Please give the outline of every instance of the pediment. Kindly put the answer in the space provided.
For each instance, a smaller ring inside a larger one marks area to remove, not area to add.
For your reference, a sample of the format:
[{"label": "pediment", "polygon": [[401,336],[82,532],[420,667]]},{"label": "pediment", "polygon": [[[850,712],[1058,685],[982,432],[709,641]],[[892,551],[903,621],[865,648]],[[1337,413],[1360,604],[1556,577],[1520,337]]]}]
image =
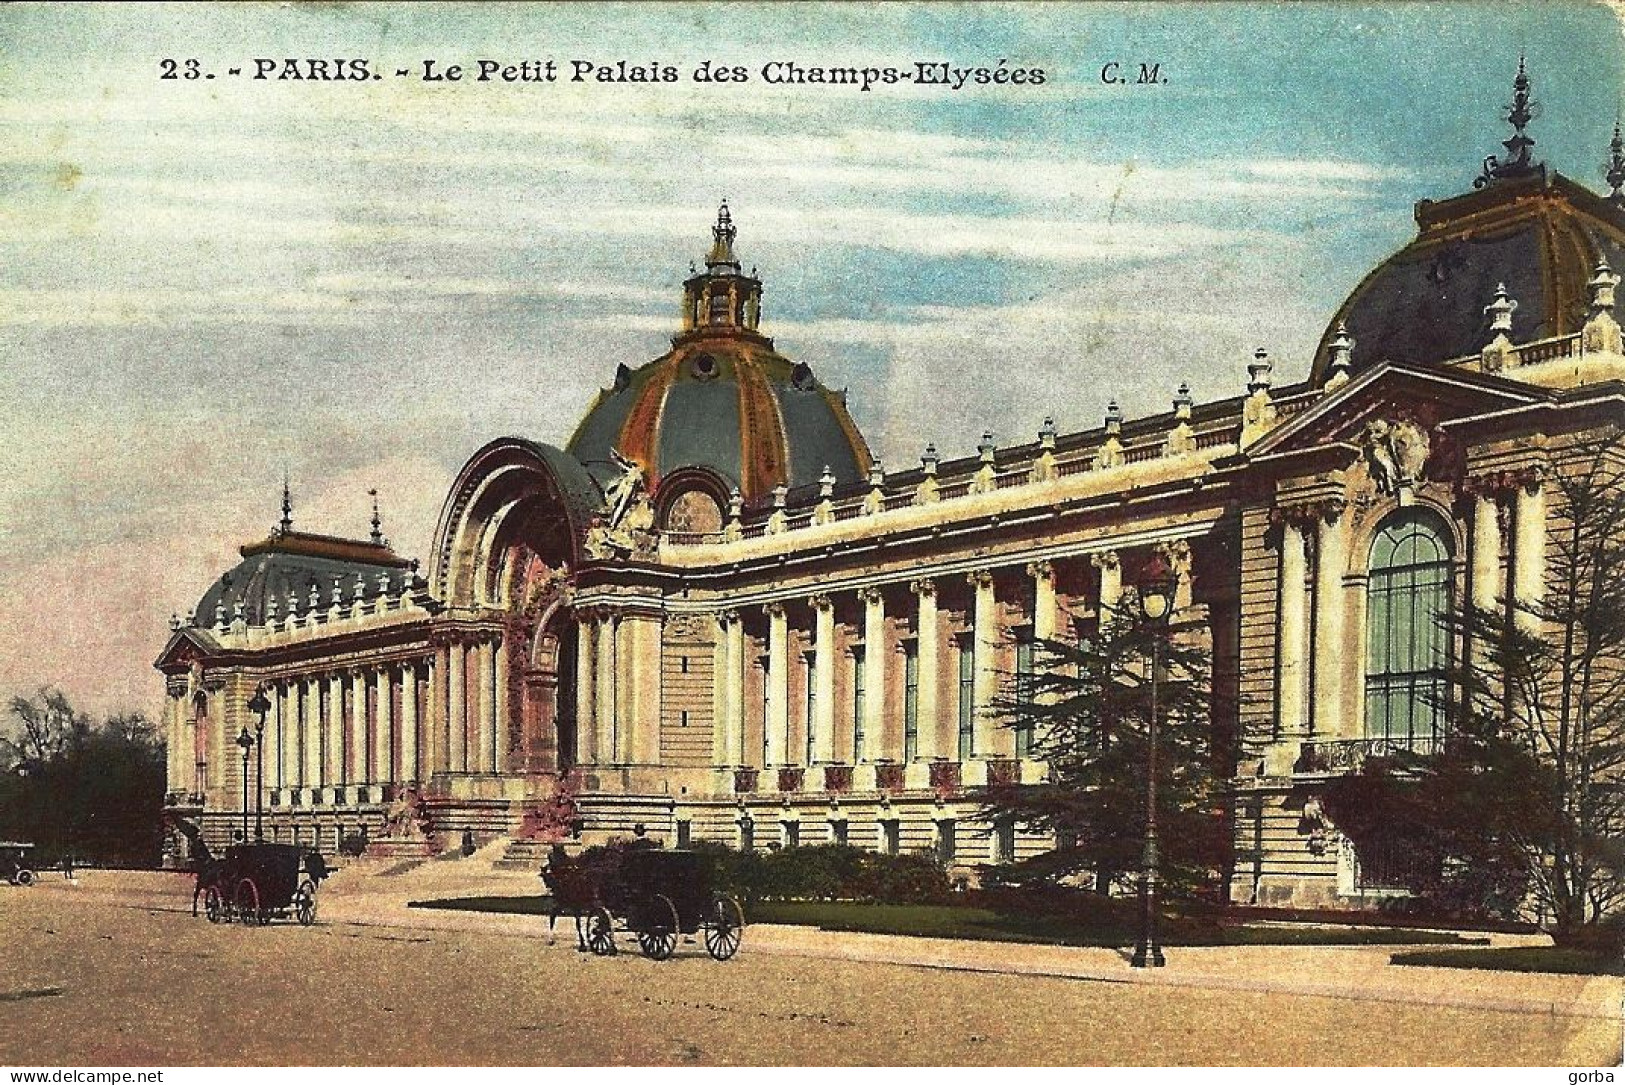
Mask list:
[{"label": "pediment", "polygon": [[1369,426],[1408,424],[1430,434],[1442,422],[1550,402],[1554,395],[1548,390],[1494,376],[1458,370],[1385,362],[1363,373],[1280,424],[1245,452],[1250,460],[1283,458],[1332,445],[1360,446],[1366,443]]},{"label": "pediment", "polygon": [[218,654],[219,645],[212,635],[201,629],[189,627],[174,631],[154,664],[155,668],[167,672],[189,668],[193,662]]}]

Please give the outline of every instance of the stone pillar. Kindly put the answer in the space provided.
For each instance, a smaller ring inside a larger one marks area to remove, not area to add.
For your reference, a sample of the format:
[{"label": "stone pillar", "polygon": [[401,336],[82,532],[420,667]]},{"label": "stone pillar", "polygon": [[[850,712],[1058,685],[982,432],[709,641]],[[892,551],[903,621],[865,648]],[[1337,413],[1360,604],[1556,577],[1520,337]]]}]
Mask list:
[{"label": "stone pillar", "polygon": [[606,611],[599,614],[595,655],[596,667],[596,730],[595,747],[598,765],[616,764],[618,753],[616,740],[620,707],[615,671],[616,647],[615,638],[617,619],[614,614]]},{"label": "stone pillar", "polygon": [[1544,593],[1546,530],[1546,502],[1544,488],[1540,474],[1533,471],[1533,477],[1515,491],[1513,506],[1513,544],[1511,586],[1515,620],[1527,631],[1538,632],[1541,622],[1534,608],[1540,605]]},{"label": "stone pillar", "polygon": [[360,784],[369,782],[369,752],[367,744],[367,679],[364,671],[356,670],[350,674],[350,686],[348,727],[350,739],[346,768],[350,784]]},{"label": "stone pillar", "polygon": [[271,684],[272,714],[272,732],[273,750],[267,757],[271,775],[270,787],[279,792],[286,787],[287,744],[288,732],[286,706],[286,688],[283,682],[277,681]]},{"label": "stone pillar", "polygon": [[344,709],[344,675],[332,672],[326,679],[327,695],[325,716],[322,727],[324,746],[324,784],[330,789],[341,787],[346,781],[344,758],[345,724]]},{"label": "stone pillar", "polygon": [[810,600],[814,615],[815,634],[814,645],[814,670],[813,683],[816,701],[813,716],[808,722],[813,731],[811,746],[813,763],[828,763],[835,760],[835,746],[834,723],[836,716],[834,701],[835,644],[833,602],[827,595],[818,594]]},{"label": "stone pillar", "polygon": [[1306,584],[1307,560],[1304,526],[1300,520],[1288,517],[1282,521],[1279,566],[1277,733],[1281,735],[1305,735],[1309,729],[1306,694],[1308,671],[1308,596]]},{"label": "stone pillar", "polygon": [[371,745],[373,756],[372,782],[381,785],[394,779],[393,766],[396,728],[392,710],[392,679],[391,668],[386,665],[378,668],[373,677],[375,706],[371,728],[372,738]]},{"label": "stone pillar", "polygon": [[954,747],[945,744],[941,733],[942,723],[938,709],[940,660],[938,608],[935,582],[929,579],[911,581],[910,588],[917,597],[916,625],[917,647],[917,723],[918,729],[917,756],[920,761],[928,762],[939,756],[947,756]]},{"label": "stone pillar", "polygon": [[1346,715],[1344,672],[1349,650],[1344,640],[1346,602],[1343,583],[1347,560],[1349,526],[1342,502],[1333,501],[1322,507],[1317,527],[1317,551],[1315,567],[1314,686],[1314,733],[1329,739],[1353,737],[1345,734]]},{"label": "stone pillar", "polygon": [[502,772],[507,762],[510,729],[513,709],[510,703],[509,655],[506,635],[499,634],[493,645],[493,697],[495,709],[495,718],[492,733],[492,752],[491,771],[496,774]]},{"label": "stone pillar", "polygon": [[1049,561],[1040,561],[1028,565],[1025,572],[1033,578],[1034,590],[1032,620],[1033,635],[1035,640],[1049,640],[1055,637],[1058,613],[1057,612],[1054,569]]},{"label": "stone pillar", "polygon": [[594,764],[596,760],[597,700],[595,689],[595,663],[596,625],[590,612],[582,610],[577,612],[576,695],[576,762],[583,765]]},{"label": "stone pillar", "polygon": [[863,724],[869,761],[884,758],[901,760],[903,745],[901,710],[888,712],[886,673],[890,655],[887,651],[884,595],[879,587],[868,587],[858,593],[864,605],[864,642],[863,646],[865,685]]},{"label": "stone pillar", "polygon": [[477,688],[470,700],[475,708],[474,734],[470,743],[470,771],[481,773],[495,773],[496,746],[494,739],[495,720],[494,703],[494,651],[490,640],[482,637],[471,650],[473,661],[472,669]]},{"label": "stone pillar", "polygon": [[468,752],[468,695],[466,686],[467,668],[467,646],[455,641],[449,645],[447,695],[448,770],[453,773],[465,773],[469,771]]},{"label": "stone pillar", "polygon": [[1486,611],[1495,609],[1497,599],[1501,594],[1500,581],[1501,536],[1498,506],[1492,491],[1482,490],[1474,495],[1473,506],[1472,561],[1470,579],[1470,598],[1474,607]]},{"label": "stone pillar", "polygon": [[299,786],[312,792],[319,787],[322,781],[321,696],[320,677],[310,676],[299,680],[300,691],[299,724],[300,746],[302,753]]},{"label": "stone pillar", "polygon": [[421,781],[423,775],[420,761],[419,730],[417,695],[417,667],[414,661],[409,660],[402,663],[400,676],[401,686],[401,703],[399,728],[401,755],[401,776],[404,781]]},{"label": "stone pillar", "polygon": [[990,570],[977,570],[966,577],[974,589],[973,620],[973,663],[972,718],[974,755],[980,757],[989,757],[995,754],[995,724],[991,711],[999,680],[996,657],[999,639],[994,577]]},{"label": "stone pillar", "polygon": [[765,722],[766,734],[767,768],[787,764],[789,675],[788,624],[784,605],[770,602],[765,608],[769,621],[768,667]]},{"label": "stone pillar", "polygon": [[711,761],[715,767],[731,765],[734,750],[733,723],[730,717],[729,683],[731,676],[731,666],[729,658],[730,635],[729,630],[729,611],[716,614],[717,634],[713,644],[713,715],[714,723]]},{"label": "stone pillar", "polygon": [[662,619],[658,612],[634,611],[627,612],[621,623],[621,655],[617,688],[626,707],[620,718],[619,736],[621,761],[654,766],[660,762]]},{"label": "stone pillar", "polygon": [[447,696],[450,670],[450,644],[437,645],[429,670],[429,680],[427,684],[428,711],[423,728],[423,760],[426,777],[450,769],[449,752],[449,728],[450,710]]},{"label": "stone pillar", "polygon": [[1099,570],[1100,582],[1098,605],[1099,624],[1103,627],[1110,623],[1120,602],[1122,594],[1121,564],[1118,551],[1110,550],[1090,555],[1091,563]]},{"label": "stone pillar", "polygon": [[749,765],[751,761],[747,747],[747,732],[745,708],[746,650],[742,615],[735,611],[729,611],[726,632],[729,670],[726,679],[727,715],[730,722],[732,742],[728,758],[738,765]]}]

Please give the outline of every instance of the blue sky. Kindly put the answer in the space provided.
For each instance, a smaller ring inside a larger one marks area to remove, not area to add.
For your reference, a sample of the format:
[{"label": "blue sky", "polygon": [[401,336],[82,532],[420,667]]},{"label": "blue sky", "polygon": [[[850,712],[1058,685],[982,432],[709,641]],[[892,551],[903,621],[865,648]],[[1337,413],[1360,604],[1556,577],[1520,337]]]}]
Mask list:
[{"label": "blue sky", "polygon": [[[731,200],[741,254],[766,280],[765,330],[831,385],[848,387],[857,422],[888,465],[909,466],[929,439],[947,454],[969,451],[985,427],[1007,441],[1027,440],[1050,411],[1064,430],[1093,426],[1111,395],[1132,415],[1162,409],[1182,379],[1203,399],[1239,392],[1252,349],[1267,346],[1284,380],[1301,378],[1329,314],[1369,268],[1412,236],[1411,203],[1464,191],[1507,130],[1500,118],[1519,50],[1527,52],[1537,100],[1536,157],[1595,189],[1625,80],[1620,21],[1600,5],[865,5],[6,7],[0,11],[0,693],[56,681],[95,707],[150,704],[164,624],[273,522],[282,469],[292,472],[301,527],[360,535],[371,485],[383,489],[386,523],[403,552],[424,554],[445,487],[465,456],[489,438],[514,432],[559,444],[616,365],[654,358],[673,328],[681,279],[703,251],[718,198]],[[365,57],[382,67],[541,59],[675,64],[683,80],[671,86],[425,84],[404,78],[342,85],[158,80],[160,59],[197,57],[209,70],[285,57]],[[993,64],[1046,69],[1043,87],[891,88],[768,87],[760,65]],[[1163,87],[1104,87],[1097,73],[1107,61],[1160,63]],[[705,58],[749,68],[746,87],[696,86],[686,75]]]}]

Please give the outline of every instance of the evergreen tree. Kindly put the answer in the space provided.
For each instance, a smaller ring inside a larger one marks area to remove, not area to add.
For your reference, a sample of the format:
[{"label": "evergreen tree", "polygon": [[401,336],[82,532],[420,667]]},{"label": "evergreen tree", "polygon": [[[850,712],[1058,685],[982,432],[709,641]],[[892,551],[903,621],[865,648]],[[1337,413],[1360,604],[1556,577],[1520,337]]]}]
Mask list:
[{"label": "evergreen tree", "polygon": [[991,879],[1017,884],[1083,882],[1102,892],[1129,892],[1139,884],[1145,826],[1149,723],[1151,719],[1153,655],[1158,658],[1156,690],[1160,872],[1165,897],[1214,896],[1227,866],[1231,843],[1224,810],[1227,769],[1212,732],[1211,651],[1193,631],[1162,627],[1141,617],[1131,596],[1093,634],[1074,641],[1055,639],[1036,642],[1034,673],[1010,684],[994,705],[1003,726],[1026,730],[1031,736],[1030,756],[1049,765],[1042,783],[990,786],[980,791],[984,820],[1007,820],[1055,835],[1055,846],[1041,855],[991,871]]}]

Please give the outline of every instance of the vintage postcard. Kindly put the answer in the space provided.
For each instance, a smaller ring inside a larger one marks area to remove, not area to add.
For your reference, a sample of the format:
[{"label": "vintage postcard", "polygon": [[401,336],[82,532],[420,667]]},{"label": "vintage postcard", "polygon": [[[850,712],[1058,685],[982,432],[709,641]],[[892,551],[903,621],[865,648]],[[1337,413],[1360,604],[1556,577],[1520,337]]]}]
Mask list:
[{"label": "vintage postcard", "polygon": [[1617,5],[1573,3],[9,4],[0,16],[0,914],[0,1057],[15,1081],[186,1080],[187,1067],[557,1066],[1565,1066],[1572,1082],[1609,1080],[1620,1063],[1625,962],[1625,360],[1616,290],[1625,266],[1625,39]]}]

